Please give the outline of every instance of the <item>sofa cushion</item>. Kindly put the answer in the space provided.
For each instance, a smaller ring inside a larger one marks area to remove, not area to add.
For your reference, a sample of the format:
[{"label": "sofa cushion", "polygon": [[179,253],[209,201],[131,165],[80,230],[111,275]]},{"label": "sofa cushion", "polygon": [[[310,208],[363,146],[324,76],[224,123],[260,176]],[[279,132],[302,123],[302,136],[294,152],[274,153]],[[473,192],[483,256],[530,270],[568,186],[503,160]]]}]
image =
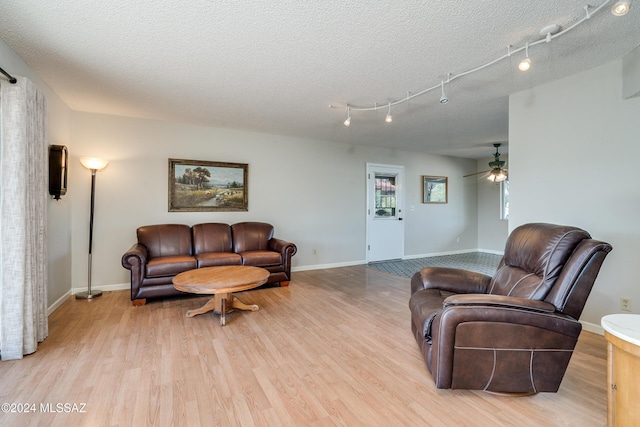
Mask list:
[{"label": "sofa cushion", "polygon": [[149,260],[146,266],[146,276],[151,277],[172,276],[188,270],[195,269],[196,267],[196,258],[188,255],[177,255],[179,256],[156,257]]},{"label": "sofa cushion", "polygon": [[242,265],[242,257],[238,254],[226,252],[212,252],[208,253],[202,253],[196,255],[197,263],[197,267],[199,268],[216,266],[237,265]]},{"label": "sofa cushion", "polygon": [[269,249],[269,240],[273,237],[274,227],[270,224],[258,222],[244,222],[240,223],[232,224],[233,248],[233,252],[240,253],[250,251],[265,251]]},{"label": "sofa cushion", "polygon": [[282,264],[281,254],[277,252],[269,251],[257,250],[255,251],[249,251],[241,252],[240,255],[243,260],[243,265],[252,266],[263,266],[278,265]]},{"label": "sofa cushion", "polygon": [[231,228],[228,224],[220,223],[204,223],[202,224],[197,224],[192,227],[193,245],[195,255],[206,253],[221,252],[233,253],[232,245]]},{"label": "sofa cushion", "polygon": [[191,230],[189,226],[178,224],[163,224],[161,225],[154,225],[139,227],[137,230],[137,236],[138,242],[144,245],[148,252],[148,258],[165,257],[183,255],[192,255],[192,243]]}]

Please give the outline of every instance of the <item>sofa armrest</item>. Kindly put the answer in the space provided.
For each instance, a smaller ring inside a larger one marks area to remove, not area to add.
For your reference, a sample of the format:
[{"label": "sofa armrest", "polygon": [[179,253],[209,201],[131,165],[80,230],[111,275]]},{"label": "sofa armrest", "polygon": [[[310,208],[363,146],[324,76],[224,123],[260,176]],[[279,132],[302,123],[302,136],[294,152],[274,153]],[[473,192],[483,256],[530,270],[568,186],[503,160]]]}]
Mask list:
[{"label": "sofa armrest", "polygon": [[146,274],[146,268],[148,253],[147,249],[142,243],[136,243],[124,254],[121,261],[123,267],[131,271],[130,278],[131,276],[131,300],[133,301],[140,298],[140,290]]},{"label": "sofa armrest", "polygon": [[135,243],[122,257],[122,266],[126,269],[132,270],[146,265],[147,261],[147,250],[145,246],[140,243]]},{"label": "sofa armrest", "polygon": [[476,306],[509,308],[550,313],[555,312],[555,306],[548,302],[524,298],[485,294],[464,294],[460,295],[453,295],[445,299],[443,304],[443,308],[458,306]]},{"label": "sofa armrest", "polygon": [[273,251],[281,253],[283,256],[283,260],[287,257],[291,257],[296,254],[297,248],[295,244],[276,238],[271,238],[268,243],[269,245],[269,249]]},{"label": "sofa armrest", "polygon": [[436,289],[459,294],[486,294],[492,278],[484,274],[472,271],[452,268],[440,267],[425,267],[413,275],[411,282],[411,294],[423,289]]}]

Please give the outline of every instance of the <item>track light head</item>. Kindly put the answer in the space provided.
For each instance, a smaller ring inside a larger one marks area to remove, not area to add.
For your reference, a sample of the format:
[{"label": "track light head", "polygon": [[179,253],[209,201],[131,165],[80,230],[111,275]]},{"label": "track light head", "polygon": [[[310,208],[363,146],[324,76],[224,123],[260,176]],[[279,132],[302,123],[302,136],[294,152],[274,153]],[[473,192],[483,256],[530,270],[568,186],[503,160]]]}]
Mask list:
[{"label": "track light head", "polygon": [[618,16],[622,16],[626,14],[629,11],[630,5],[628,1],[617,1],[612,7],[611,11],[613,15]]},{"label": "track light head", "polygon": [[444,90],[444,81],[441,81],[441,95],[440,102],[441,104],[445,104],[449,102],[449,100]]},{"label": "track light head", "polygon": [[525,59],[521,61],[518,65],[518,69],[522,71],[528,71],[531,67],[532,64],[530,58],[529,59],[528,48],[529,44],[527,43],[525,46],[525,55],[526,55]]},{"label": "track light head", "polygon": [[518,66],[519,70],[524,71],[528,71],[531,67],[531,60],[528,58],[526,58],[520,62]]},{"label": "track light head", "polygon": [[388,106],[388,113],[385,118],[385,122],[387,123],[391,123],[393,120],[393,118],[390,111],[391,105],[391,103],[389,103]]}]

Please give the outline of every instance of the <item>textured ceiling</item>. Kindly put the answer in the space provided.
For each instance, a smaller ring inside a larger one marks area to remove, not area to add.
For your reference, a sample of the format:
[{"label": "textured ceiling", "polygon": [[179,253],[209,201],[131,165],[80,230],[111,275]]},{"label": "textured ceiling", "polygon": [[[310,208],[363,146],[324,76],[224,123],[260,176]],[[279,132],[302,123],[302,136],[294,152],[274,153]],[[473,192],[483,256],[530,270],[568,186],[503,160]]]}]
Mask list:
[{"label": "textured ceiling", "polygon": [[449,74],[456,75],[504,55],[509,44],[514,50],[539,39],[539,30],[549,24],[558,24],[565,28],[585,16],[585,0],[516,0],[452,1],[323,0],[319,1],[281,0],[262,1],[164,0],[95,1],[79,0],[1,0],[0,5],[0,36],[73,110],[237,128],[332,141],[402,149],[474,158],[490,157],[494,142],[508,143],[508,94],[612,61],[640,45],[640,2],[624,17],[614,17],[609,11],[610,5],[567,34],[528,50],[534,67],[526,74],[516,70],[523,51],[479,72],[455,79],[446,88],[450,103],[441,105],[439,88],[392,108],[393,124],[384,123],[387,108],[374,112],[353,111],[351,127],[343,126],[346,110],[328,105],[385,105],[440,83]]}]

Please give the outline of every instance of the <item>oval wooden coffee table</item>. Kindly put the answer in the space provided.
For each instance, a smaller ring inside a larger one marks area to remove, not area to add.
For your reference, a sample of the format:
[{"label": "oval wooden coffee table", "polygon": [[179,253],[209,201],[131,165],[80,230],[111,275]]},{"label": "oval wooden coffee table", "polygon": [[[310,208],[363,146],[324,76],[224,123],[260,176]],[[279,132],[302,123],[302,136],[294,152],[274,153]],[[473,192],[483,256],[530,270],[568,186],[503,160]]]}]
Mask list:
[{"label": "oval wooden coffee table", "polygon": [[226,313],[236,309],[255,311],[259,310],[258,305],[247,305],[240,301],[233,293],[251,289],[266,283],[270,273],[263,268],[248,266],[219,266],[217,267],[208,267],[191,270],[176,275],[173,279],[173,286],[179,291],[198,294],[213,294],[214,296],[201,308],[187,311],[186,317],[191,317],[211,311],[220,315],[220,326],[226,326]]}]

